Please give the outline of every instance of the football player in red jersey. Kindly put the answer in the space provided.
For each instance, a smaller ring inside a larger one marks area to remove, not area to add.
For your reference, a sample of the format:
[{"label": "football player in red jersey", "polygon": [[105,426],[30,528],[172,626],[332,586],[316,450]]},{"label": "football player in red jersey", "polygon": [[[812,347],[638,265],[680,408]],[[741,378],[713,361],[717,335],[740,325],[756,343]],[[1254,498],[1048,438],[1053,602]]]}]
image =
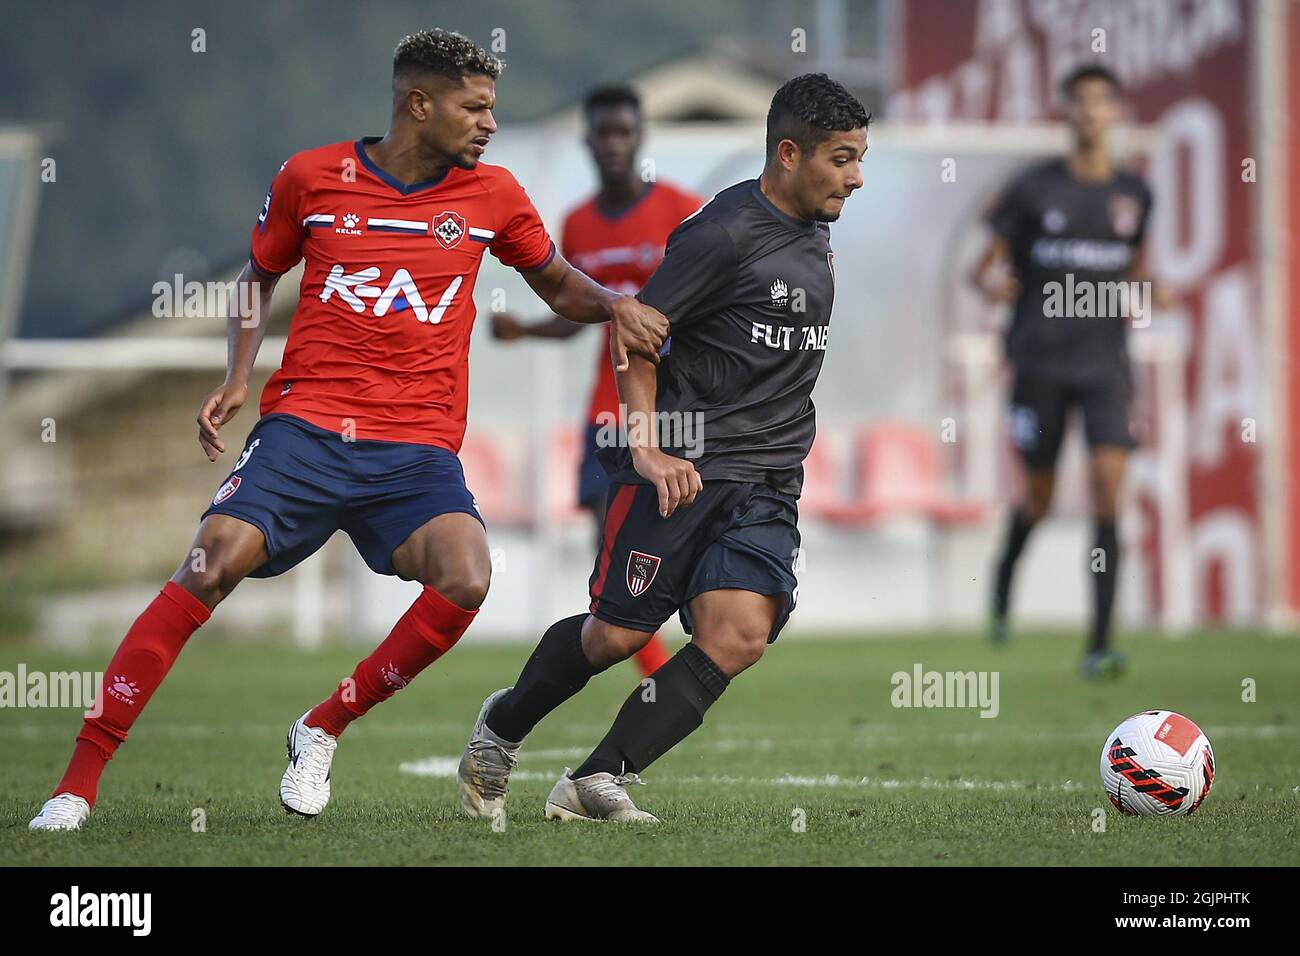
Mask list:
[{"label": "football player in red jersey", "polygon": [[198,440],[211,462],[227,451],[221,432],[243,405],[276,280],[305,259],[298,300],[282,364],[262,393],[259,420],[204,516],[182,566],[128,631],[108,667],[98,715],[85,720],[66,773],[29,827],[40,830],[79,829],[89,816],[103,769],[193,633],[243,578],[278,575],[313,554],[337,529],[346,531],[372,570],[422,582],[424,590],[388,636],[337,690],[291,725],[280,799],[287,810],[310,817],[321,813],[330,798],[330,767],[338,738],[349,723],[405,685],[459,640],[487,594],[491,565],[485,530],[456,457],[466,426],[468,344],[475,313],[471,292],[485,250],[519,271],[553,311],[574,322],[611,324],[615,360],[626,367],[628,351],[656,358],[668,327],[660,312],[593,282],[559,256],[527,194],[507,170],[479,162],[496,127],[492,112],[501,62],[461,35],[435,29],[405,37],[394,51],[392,119],[386,136],[308,150],[291,156],[274,179],[253,232],[250,258],[231,295],[227,380],[204,399],[198,414]]},{"label": "football player in red jersey", "polygon": [[[643,138],[641,105],[637,91],[623,84],[595,88],[585,97],[586,142],[601,183],[597,193],[568,214],[562,227],[561,248],[566,259],[597,281],[616,291],[636,294],[662,260],[667,237],[679,223],[701,207],[707,200],[664,181],[648,180],[642,176],[637,159]],[[609,359],[609,331],[607,327],[597,354],[597,366],[585,423],[584,454],[578,477],[578,501],[594,518],[598,552],[610,480],[595,454],[602,424],[621,421],[613,367]],[[507,311],[492,316],[492,334],[500,341],[515,341],[523,338],[568,339],[585,328],[558,315],[526,324]],[[662,640],[657,634],[635,656],[636,664],[647,677],[670,657]]]}]

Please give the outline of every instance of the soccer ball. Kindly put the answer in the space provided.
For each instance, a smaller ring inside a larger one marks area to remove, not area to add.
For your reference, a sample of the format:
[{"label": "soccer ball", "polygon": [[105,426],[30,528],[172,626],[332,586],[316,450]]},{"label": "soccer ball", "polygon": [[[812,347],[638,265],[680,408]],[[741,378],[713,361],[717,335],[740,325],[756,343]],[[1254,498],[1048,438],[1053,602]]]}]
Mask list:
[{"label": "soccer ball", "polygon": [[1126,815],[1176,816],[1192,814],[1208,794],[1214,778],[1214,758],[1210,743],[1198,726],[1186,717],[1170,711],[1152,710],[1129,717],[1109,735],[1101,753],[1100,768],[1102,784],[1112,804]]}]

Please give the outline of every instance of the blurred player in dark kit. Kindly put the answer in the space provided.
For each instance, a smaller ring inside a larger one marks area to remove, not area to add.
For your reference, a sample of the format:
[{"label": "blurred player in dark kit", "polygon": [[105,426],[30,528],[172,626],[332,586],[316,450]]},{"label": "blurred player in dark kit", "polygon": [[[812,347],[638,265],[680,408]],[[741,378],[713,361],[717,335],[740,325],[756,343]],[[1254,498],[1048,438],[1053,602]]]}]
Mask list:
[{"label": "blurred player in dark kit", "polygon": [[[1070,412],[1081,411],[1089,449],[1094,536],[1088,564],[1093,576],[1094,617],[1080,670],[1087,677],[1113,676],[1123,671],[1126,660],[1108,644],[1121,557],[1116,524],[1121,487],[1129,453],[1136,443],[1129,424],[1133,385],[1126,344],[1128,319],[1150,314],[1153,286],[1144,280],[1141,249],[1152,206],[1151,192],[1140,177],[1117,166],[1108,136],[1122,115],[1119,80],[1106,69],[1091,64],[1074,71],[1062,84],[1075,145],[1069,155],[1034,165],[1009,183],[987,217],[993,236],[972,278],[989,301],[1014,303],[1006,337],[1006,356],[1015,373],[1009,420],[1010,433],[1025,467],[1025,495],[1010,516],[996,570],[992,610],[992,639],[1005,642],[1013,574],[1030,532],[1049,510],[1055,481],[1056,463]],[[1061,311],[1062,296],[1091,295],[1094,309]]]}]

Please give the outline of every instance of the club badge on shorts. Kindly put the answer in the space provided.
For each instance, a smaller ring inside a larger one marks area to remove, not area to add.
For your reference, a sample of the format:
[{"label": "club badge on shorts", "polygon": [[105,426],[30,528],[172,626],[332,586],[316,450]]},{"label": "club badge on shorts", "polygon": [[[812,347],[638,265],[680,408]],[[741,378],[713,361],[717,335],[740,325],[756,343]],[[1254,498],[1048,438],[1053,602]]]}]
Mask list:
[{"label": "club badge on shorts", "polygon": [[236,492],[240,485],[242,480],[240,476],[231,476],[221,487],[215,496],[212,503],[214,506],[219,505],[228,499]]},{"label": "club badge on shorts", "polygon": [[627,586],[632,596],[639,596],[651,586],[662,561],[659,557],[632,550],[629,556],[626,575]]}]

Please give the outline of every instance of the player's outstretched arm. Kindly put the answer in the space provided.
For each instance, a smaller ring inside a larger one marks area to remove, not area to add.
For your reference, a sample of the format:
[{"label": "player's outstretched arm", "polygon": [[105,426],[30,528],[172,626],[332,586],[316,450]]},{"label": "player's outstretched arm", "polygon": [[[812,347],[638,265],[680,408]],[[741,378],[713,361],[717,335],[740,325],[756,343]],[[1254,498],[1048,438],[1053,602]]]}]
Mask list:
[{"label": "player's outstretched arm", "polygon": [[659,350],[668,334],[668,321],[660,312],[639,302],[635,297],[616,293],[596,283],[557,254],[544,269],[521,273],[535,293],[558,315],[570,321],[585,324],[612,321],[612,348],[616,370],[628,369],[628,353],[637,353],[647,358],[650,363],[658,364]]},{"label": "player's outstretched arm", "polygon": [[616,381],[621,403],[626,407],[625,429],[635,471],[657,488],[660,516],[666,518],[680,506],[691,505],[702,488],[702,481],[692,462],[665,453],[658,448],[655,423],[657,371],[654,364],[642,355],[635,353],[628,356],[628,368],[616,371]]},{"label": "player's outstretched arm", "polygon": [[506,342],[529,338],[566,340],[583,330],[584,326],[570,321],[560,316],[556,315],[530,323],[526,323],[510,312],[500,312],[491,314],[491,331],[494,339]]},{"label": "player's outstretched arm", "polygon": [[249,262],[240,273],[231,292],[228,309],[228,367],[225,382],[205,397],[197,417],[199,443],[211,462],[226,450],[219,435],[219,429],[235,415],[247,398],[249,377],[269,319],[272,292],[279,278],[262,275]]}]

